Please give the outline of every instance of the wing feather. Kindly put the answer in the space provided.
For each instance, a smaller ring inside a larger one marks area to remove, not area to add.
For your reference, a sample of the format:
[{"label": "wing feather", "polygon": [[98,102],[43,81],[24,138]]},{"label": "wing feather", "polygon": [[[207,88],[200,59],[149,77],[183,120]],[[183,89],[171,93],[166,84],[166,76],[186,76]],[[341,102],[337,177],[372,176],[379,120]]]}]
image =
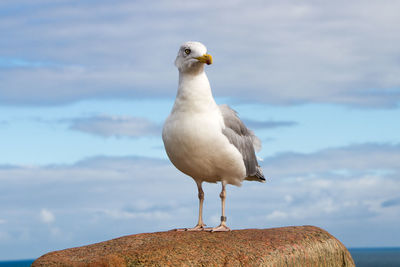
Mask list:
[{"label": "wing feather", "polygon": [[228,139],[239,151],[242,155],[244,163],[246,170],[247,180],[252,180],[265,181],[265,179],[260,166],[258,164],[256,156],[255,151],[260,149],[261,145],[260,140],[256,137],[252,131],[247,128],[238,116],[236,111],[232,109],[227,105],[219,105],[220,110],[224,120],[225,127],[222,131],[223,133]]}]

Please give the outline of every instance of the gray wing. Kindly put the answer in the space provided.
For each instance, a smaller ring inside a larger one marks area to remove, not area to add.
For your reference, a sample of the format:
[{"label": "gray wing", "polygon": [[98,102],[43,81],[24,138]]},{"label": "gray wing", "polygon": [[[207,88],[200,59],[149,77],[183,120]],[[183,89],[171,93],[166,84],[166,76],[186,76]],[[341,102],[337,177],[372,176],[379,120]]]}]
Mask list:
[{"label": "gray wing", "polygon": [[246,169],[246,179],[249,180],[265,181],[265,179],[260,166],[258,164],[255,152],[257,150],[260,148],[261,144],[260,140],[256,137],[252,131],[248,129],[240,119],[237,114],[237,112],[232,109],[227,105],[219,105],[220,110],[223,117],[224,121],[226,127],[222,131],[223,133],[228,139],[239,151],[242,155],[243,159]]}]

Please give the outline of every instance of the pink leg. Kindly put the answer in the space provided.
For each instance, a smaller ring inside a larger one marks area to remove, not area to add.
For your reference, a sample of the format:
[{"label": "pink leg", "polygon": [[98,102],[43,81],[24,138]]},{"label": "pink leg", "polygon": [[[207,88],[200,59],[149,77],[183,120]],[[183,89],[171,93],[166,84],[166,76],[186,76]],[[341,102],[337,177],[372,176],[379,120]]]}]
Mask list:
[{"label": "pink leg", "polygon": [[226,192],[225,188],[226,184],[223,180],[222,182],[222,190],[220,194],[222,210],[221,223],[220,225],[211,229],[212,232],[231,231],[231,230],[226,224],[227,217],[225,215],[225,206]]},{"label": "pink leg", "polygon": [[202,216],[203,207],[204,197],[204,193],[202,189],[202,182],[198,182],[196,181],[198,189],[199,207],[199,213],[198,222],[196,226],[195,227],[186,229],[188,231],[202,231],[204,230],[206,225],[204,224]]},{"label": "pink leg", "polygon": [[192,228],[188,228],[174,229],[177,231],[202,231],[206,229],[205,226],[206,226],[203,222],[202,214],[203,208],[204,197],[204,193],[202,189],[202,182],[200,181],[196,181],[196,182],[198,189],[199,207],[199,213],[198,222],[196,226]]}]

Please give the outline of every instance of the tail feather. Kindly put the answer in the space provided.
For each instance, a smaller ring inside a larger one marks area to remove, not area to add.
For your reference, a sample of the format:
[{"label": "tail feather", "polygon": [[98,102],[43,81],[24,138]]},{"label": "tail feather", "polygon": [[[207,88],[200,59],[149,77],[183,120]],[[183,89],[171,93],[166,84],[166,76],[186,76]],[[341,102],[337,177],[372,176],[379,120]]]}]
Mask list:
[{"label": "tail feather", "polygon": [[256,181],[265,183],[266,181],[266,180],[262,171],[261,167],[259,166],[257,166],[256,171],[257,172],[253,175],[245,178],[245,180],[252,181]]}]

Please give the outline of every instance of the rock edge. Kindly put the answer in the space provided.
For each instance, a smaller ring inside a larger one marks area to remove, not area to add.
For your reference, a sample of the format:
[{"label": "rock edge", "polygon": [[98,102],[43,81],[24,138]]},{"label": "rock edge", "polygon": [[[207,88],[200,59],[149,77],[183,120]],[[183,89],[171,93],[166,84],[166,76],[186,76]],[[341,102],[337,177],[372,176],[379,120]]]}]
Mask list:
[{"label": "rock edge", "polygon": [[32,267],[46,266],[69,267],[92,267],[97,266],[111,267],[150,266],[355,266],[350,253],[341,242],[324,230],[313,226],[293,226],[280,228],[262,229],[252,229],[236,230],[229,232],[178,232],[174,231],[138,234],[126,236],[103,242],[90,245],[47,253],[39,258],[33,263]]}]

